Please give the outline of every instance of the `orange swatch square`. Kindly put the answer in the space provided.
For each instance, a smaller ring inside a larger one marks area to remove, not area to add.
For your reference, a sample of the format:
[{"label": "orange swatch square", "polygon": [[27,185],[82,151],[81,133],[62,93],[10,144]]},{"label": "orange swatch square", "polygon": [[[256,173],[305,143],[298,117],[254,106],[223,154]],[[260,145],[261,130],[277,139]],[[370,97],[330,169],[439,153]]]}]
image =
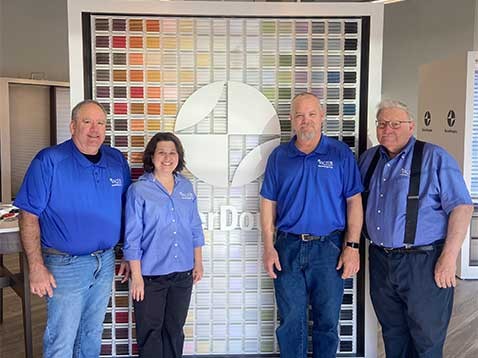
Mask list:
[{"label": "orange swatch square", "polygon": [[160,103],[148,103],[147,106],[147,111],[149,115],[160,115],[161,113],[161,107]]},{"label": "orange swatch square", "polygon": [[146,20],[146,31],[149,32],[159,32],[160,30],[160,24],[159,20]]},{"label": "orange swatch square", "polygon": [[148,87],[147,90],[147,97],[150,98],[160,98],[161,96],[161,88],[159,87]]},{"label": "orange swatch square", "polygon": [[143,80],[143,71],[141,70],[130,70],[130,81],[135,82],[142,82]]},{"label": "orange swatch square", "polygon": [[129,47],[132,48],[143,48],[143,38],[138,36],[134,36],[129,38]]},{"label": "orange swatch square", "polygon": [[[132,119],[130,123],[131,131],[143,131],[144,129],[144,120],[142,119]],[[144,107],[144,105],[142,106]],[[143,109],[144,112],[144,108]]]},{"label": "orange swatch square", "polygon": [[144,58],[142,53],[130,53],[129,56],[129,64],[132,65],[143,65],[144,61]]}]

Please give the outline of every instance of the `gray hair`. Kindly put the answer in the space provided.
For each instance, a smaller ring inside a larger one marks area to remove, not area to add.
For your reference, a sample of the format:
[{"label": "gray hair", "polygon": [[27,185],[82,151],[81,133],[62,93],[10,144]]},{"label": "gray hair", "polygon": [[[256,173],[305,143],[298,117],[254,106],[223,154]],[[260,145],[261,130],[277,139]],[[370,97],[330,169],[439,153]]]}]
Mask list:
[{"label": "gray hair", "polygon": [[78,119],[78,114],[82,107],[87,106],[85,105],[93,104],[100,108],[104,114],[106,119],[107,113],[105,109],[98,101],[90,99],[86,99],[76,104],[72,110],[71,115],[71,120],[74,121]]},{"label": "gray hair", "polygon": [[294,109],[294,105],[296,101],[300,98],[307,96],[310,96],[316,99],[319,105],[319,109],[320,108],[322,112],[323,110],[319,97],[313,93],[304,91],[297,94],[292,98],[291,103],[290,110],[290,114],[293,115]]},{"label": "gray hair", "polygon": [[376,117],[378,120],[378,117],[381,111],[385,109],[396,108],[405,111],[410,121],[414,121],[414,118],[409,109],[407,105],[402,102],[398,101],[399,100],[384,99],[379,103],[377,107]]}]

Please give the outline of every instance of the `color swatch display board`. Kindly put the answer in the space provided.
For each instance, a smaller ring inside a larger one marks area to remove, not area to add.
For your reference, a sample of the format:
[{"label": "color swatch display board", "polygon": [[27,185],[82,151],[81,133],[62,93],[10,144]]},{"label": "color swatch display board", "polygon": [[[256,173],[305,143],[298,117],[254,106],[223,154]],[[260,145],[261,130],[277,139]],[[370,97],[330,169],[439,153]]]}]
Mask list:
[{"label": "color swatch display board", "polygon": [[[84,51],[90,61],[86,75],[92,96],[104,105],[108,112],[107,142],[122,151],[129,162],[135,179],[142,174],[142,153],[149,138],[159,131],[175,131],[185,143],[187,169],[185,173],[193,182],[205,228],[206,244],[203,250],[205,277],[195,288],[185,329],[186,340],[184,350],[185,355],[272,354],[279,352],[274,332],[278,324],[272,282],[263,270],[261,235],[258,228],[259,196],[263,166],[272,147],[291,138],[291,126],[288,117],[290,99],[299,92],[310,91],[322,98],[327,114],[323,132],[347,143],[354,152],[358,152],[362,27],[362,18],[268,18],[135,16],[92,14],[84,21]],[[116,280],[107,316],[101,356],[125,357],[137,354],[132,303],[127,286]],[[346,280],[346,289],[340,319],[340,353],[351,355],[357,352],[357,299],[360,294],[356,279]],[[259,170],[250,164],[258,161]],[[246,114],[258,119],[252,121]]]}]

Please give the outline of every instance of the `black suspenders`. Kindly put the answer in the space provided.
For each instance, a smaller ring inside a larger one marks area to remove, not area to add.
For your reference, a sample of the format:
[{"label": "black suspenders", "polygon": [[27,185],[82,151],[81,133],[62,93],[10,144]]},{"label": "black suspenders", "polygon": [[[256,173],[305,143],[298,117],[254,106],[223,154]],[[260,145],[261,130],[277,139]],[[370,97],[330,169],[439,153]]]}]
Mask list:
[{"label": "black suspenders", "polygon": [[367,207],[368,197],[370,193],[370,184],[371,178],[376,168],[380,155],[379,147],[377,147],[373,157],[370,165],[366,173],[363,184],[364,186],[364,190],[362,193],[362,200],[364,220],[362,228],[362,232],[365,238],[369,239],[369,236],[367,230],[365,217],[366,215],[366,211]]},{"label": "black suspenders", "polygon": [[[421,167],[425,142],[416,140],[413,151],[410,175],[409,191],[407,196],[406,219],[404,242],[405,246],[410,246],[414,244],[415,240],[417,224],[419,200],[419,191],[421,172]],[[364,191],[362,194],[362,199],[364,214],[364,223],[362,232],[365,237],[369,238],[366,227],[365,218],[368,198],[370,191],[370,180],[375,170],[380,156],[379,147],[377,147],[364,179]]]},{"label": "black suspenders", "polygon": [[418,212],[419,200],[419,191],[421,172],[421,167],[423,154],[424,142],[416,140],[414,147],[411,168],[409,189],[407,198],[406,219],[404,242],[405,246],[414,244],[416,233]]}]

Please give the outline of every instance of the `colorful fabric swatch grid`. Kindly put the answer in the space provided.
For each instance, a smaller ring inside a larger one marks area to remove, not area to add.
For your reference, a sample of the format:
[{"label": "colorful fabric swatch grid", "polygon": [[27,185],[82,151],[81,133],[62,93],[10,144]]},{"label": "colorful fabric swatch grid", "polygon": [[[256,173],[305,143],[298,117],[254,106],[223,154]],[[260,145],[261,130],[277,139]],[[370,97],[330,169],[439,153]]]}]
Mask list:
[{"label": "colorful fabric swatch grid", "polygon": [[[91,32],[83,35],[91,41],[91,73],[87,73],[92,82],[92,96],[105,106],[108,113],[107,143],[121,150],[131,165],[134,179],[142,174],[142,152],[150,137],[159,131],[174,131],[176,115],[188,97],[201,87],[219,81],[243,82],[259,90],[271,103],[277,112],[281,128],[281,141],[289,141],[292,129],[288,117],[291,96],[308,90],[322,98],[326,116],[323,132],[348,144],[356,152],[358,147],[359,100],[360,96],[361,20],[357,18],[260,18],[129,16],[91,15]],[[272,282],[263,271],[261,239],[257,221],[253,230],[219,231],[219,217],[212,215],[212,230],[205,231],[207,243],[204,249],[205,278],[195,287],[185,331],[186,339],[184,350],[185,355],[232,354],[269,354],[279,352],[274,331],[278,324]],[[137,354],[131,299],[128,295],[128,286],[116,281],[105,324],[102,353],[106,357],[124,357]],[[217,213],[221,206],[227,205],[258,214],[261,178],[241,187],[216,188],[199,180],[186,170],[186,174],[194,183],[200,210],[205,217],[210,213]],[[340,320],[340,353],[353,354],[357,348],[357,285],[355,280],[346,280],[346,289]],[[191,128],[190,133],[222,134],[227,132],[226,103],[222,98],[205,120]],[[241,158],[267,139],[260,136],[246,136],[230,143],[231,157],[231,174],[236,169]]]}]

